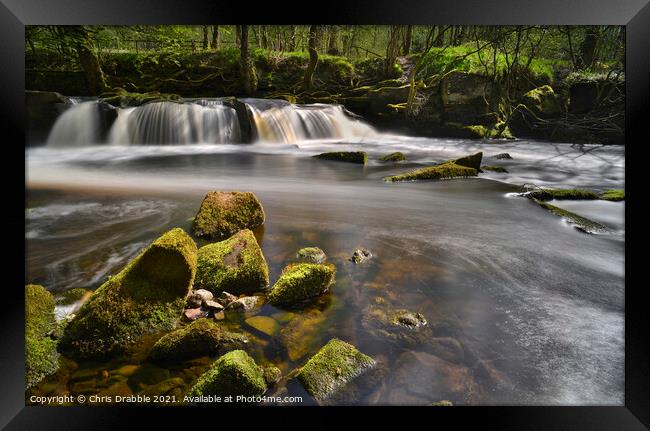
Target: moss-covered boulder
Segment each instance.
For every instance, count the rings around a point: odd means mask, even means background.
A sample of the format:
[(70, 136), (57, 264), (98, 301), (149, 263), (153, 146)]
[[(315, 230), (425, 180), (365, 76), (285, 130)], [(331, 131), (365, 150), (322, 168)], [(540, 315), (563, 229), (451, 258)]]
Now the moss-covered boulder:
[(387, 340), (396, 343), (400, 346), (407, 348), (412, 348), (424, 346), (432, 339), (432, 333), (427, 321), (423, 315), (419, 313), (404, 309), (394, 309), (386, 304), (371, 304), (362, 310), (361, 317), (362, 327), (370, 334), (380, 339)]
[(596, 193), (587, 190), (579, 189), (564, 189), (540, 188), (535, 190), (528, 192), (527, 197), (542, 201), (555, 200), (595, 200), (600, 198)]
[(198, 251), (197, 272), (194, 287), (208, 290), (217, 295), (225, 291), (237, 294), (252, 293), (267, 287), (269, 283), (269, 268), (255, 237), (252, 231), (245, 229), (226, 240), (201, 247)]
[(136, 343), (140, 336), (159, 330), (165, 330), (173, 328), (181, 315), (196, 272), (197, 248), (193, 240), (179, 227), (165, 233), (146, 248), (119, 273), (113, 276), (95, 291), (89, 300), (82, 306), (77, 315), (67, 326), (60, 344), (62, 351), (75, 358), (85, 358), (104, 357), (123, 352)]
[(602, 193), (601, 192), (600, 198), (601, 200), (614, 201), (621, 201), (625, 200), (625, 191), (620, 189), (615, 189), (617, 190), (607, 190)]
[(25, 373), (26, 389), (38, 384), (45, 377), (55, 372), (59, 366), (59, 355), (56, 349), (56, 341), (47, 336), (55, 327), (54, 307), (55, 305), (53, 296), (41, 285), (30, 284), (25, 286)]
[(475, 169), (475, 170), (480, 171), (483, 152), (479, 152), (474, 154), (463, 157), (455, 160), (454, 162), (456, 165), (463, 166)]
[(169, 333), (160, 338), (153, 346), (150, 354), (151, 360), (158, 361), (184, 359), (207, 355), (211, 355), (226, 350), (240, 348), (248, 342), (247, 338), (241, 334), (230, 332), (221, 325), (210, 319), (199, 319), (190, 324)]
[(334, 282), (336, 270), (334, 265), (330, 264), (321, 264), (299, 263), (290, 265), (284, 268), (280, 277), (273, 286), (268, 296), (268, 301), (274, 305), (289, 305), (315, 297), (325, 293)]
[(349, 383), (376, 365), (375, 360), (359, 351), (352, 345), (337, 339), (332, 339), (302, 367), (296, 376), (310, 395), (319, 401), (325, 401)]
[(312, 157), (325, 160), (346, 162), (360, 164), (366, 164), (368, 157), (366, 153), (361, 151), (359, 152), (330, 152), (322, 153)]
[(265, 214), (260, 202), (252, 192), (224, 192), (214, 191), (207, 193), (193, 222), (193, 231), (197, 237), (204, 237), (208, 239), (223, 239), (229, 237), (243, 229), (253, 229), (263, 224), (265, 220)]
[(380, 157), (379, 160), (383, 162), (396, 162), (403, 161), (407, 160), (405, 155), (401, 152), (396, 152)]
[(296, 258), (302, 261), (316, 263), (321, 263), (325, 261), (326, 257), (324, 251), (317, 247), (306, 247), (299, 250), (296, 255)]
[(548, 85), (545, 85), (534, 89), (524, 94), (522, 100), (523, 104), (537, 115), (543, 117), (550, 117), (560, 113), (560, 105), (556, 95), (552, 87)]
[(74, 288), (65, 291), (56, 297), (55, 301), (57, 305), (71, 305), (86, 298), (89, 295), (93, 292), (82, 288)]
[(186, 395), (190, 397), (196, 397), (210, 395), (223, 397), (231, 395), (236, 396), (240, 395), (245, 396), (262, 396), (267, 389), (264, 377), (264, 372), (246, 352), (242, 350), (236, 350), (225, 354), (218, 359), (207, 372), (202, 375)]
[(478, 171), (473, 168), (460, 165), (450, 161), (438, 165), (422, 168), (402, 174), (391, 176), (384, 178), (384, 181), (391, 182), (396, 182), (422, 180), (435, 180), (459, 178), (464, 178), (478, 175)]

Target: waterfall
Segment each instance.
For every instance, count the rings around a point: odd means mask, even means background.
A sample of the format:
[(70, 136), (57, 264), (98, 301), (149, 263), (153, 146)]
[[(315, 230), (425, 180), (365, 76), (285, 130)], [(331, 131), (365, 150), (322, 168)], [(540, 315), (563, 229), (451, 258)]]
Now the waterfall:
[(123, 145), (158, 145), (165, 144), (182, 145), (196, 143), (204, 143), (217, 144), (240, 142), (240, 127), (235, 110), (215, 100), (204, 100), (194, 103), (154, 102), (134, 108), (127, 108), (119, 111), (118, 116), (109, 134), (108, 140), (110, 144)]
[(277, 101), (249, 99), (243, 99), (253, 117), (259, 140), (270, 142), (292, 143), (297, 141), (311, 139), (335, 139), (371, 136), (375, 134), (374, 129), (367, 124), (346, 115), (342, 106), (321, 104), (301, 105), (294, 105), (281, 101)]
[(253, 128), (259, 141), (278, 143), (292, 143), (312, 139), (348, 139), (375, 135), (375, 130), (371, 126), (348, 115), (342, 106), (321, 104), (295, 105), (282, 100), (246, 99), (236, 102), (213, 99), (187, 99), (182, 102), (152, 102), (140, 106), (116, 109), (105, 103), (96, 101), (87, 101), (76, 103), (58, 118), (47, 140), (47, 146), (83, 146), (105, 143), (112, 145), (169, 145), (242, 143), (241, 118), (247, 118), (242, 114), (244, 107), (248, 112)]
[(100, 115), (99, 103), (96, 101), (89, 101), (78, 103), (72, 98), (74, 104), (62, 114), (58, 118), (49, 134), (46, 143), (47, 146), (61, 147), (64, 146), (83, 146), (99, 142), (101, 138)]

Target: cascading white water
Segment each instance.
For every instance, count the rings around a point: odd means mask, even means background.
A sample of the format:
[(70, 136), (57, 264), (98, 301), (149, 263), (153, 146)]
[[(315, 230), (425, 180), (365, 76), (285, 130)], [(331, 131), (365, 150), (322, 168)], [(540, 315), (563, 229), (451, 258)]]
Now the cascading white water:
[(240, 127), (235, 110), (222, 104), (218, 101), (205, 100), (200, 103), (184, 103), (162, 102), (151, 103), (135, 108), (128, 108), (120, 110), (108, 136), (109, 143), (116, 145), (156, 145), (165, 144), (182, 145), (194, 143), (205, 143), (218, 144), (240, 142)]
[(269, 142), (293, 143), (297, 141), (309, 139), (327, 139), (355, 138), (376, 135), (375, 130), (367, 124), (349, 117), (344, 111), (342, 106), (336, 105), (315, 104), (311, 105), (294, 105), (277, 101), (265, 101), (261, 103), (252, 99), (246, 99), (246, 105), (252, 114), (259, 140)]
[[(236, 110), (224, 104), (222, 100), (202, 99), (182, 102), (155, 102), (135, 107), (117, 109), (117, 116), (106, 135), (106, 119), (101, 116), (100, 101), (79, 102), (58, 118), (47, 141), (47, 146), (86, 146), (100, 143), (102, 136), (106, 136), (107, 143), (113, 145), (176, 145), (199, 144), (226, 144), (242, 142), (241, 128)], [(312, 139), (336, 139), (357, 138), (377, 135), (371, 126), (348, 115), (342, 106), (321, 104), (295, 105), (280, 100), (244, 99), (242, 101), (250, 112), (259, 141), (277, 143), (292, 143)]]
[(100, 141), (100, 116), (99, 105), (97, 101), (85, 101), (87, 102), (76, 103), (62, 114), (57, 120), (49, 134), (46, 142), (46, 146), (59, 147), (84, 146), (91, 145)]

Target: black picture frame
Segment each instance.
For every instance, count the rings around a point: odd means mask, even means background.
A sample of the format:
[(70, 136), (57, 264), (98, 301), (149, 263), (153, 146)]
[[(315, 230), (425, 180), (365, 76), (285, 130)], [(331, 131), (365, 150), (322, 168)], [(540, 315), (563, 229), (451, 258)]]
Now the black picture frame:
[(254, 413), (234, 413), (235, 423), (248, 427), (257, 419), (275, 416), (281, 426), (307, 426), (314, 421), (331, 422), (331, 412), (361, 412), (365, 419), (383, 420), (392, 418), (402, 420), (417, 416), (436, 427), (448, 422), (456, 427), (472, 420), (484, 427), (496, 429), (647, 429), (650, 425), (650, 348), (648, 306), (643, 297), (647, 286), (644, 262), (648, 236), (648, 203), (643, 182), (650, 144), (647, 128), (650, 93), (650, 3), (646, 0), (580, 0), (569, 2), (561, 0), (498, 0), (494, 1), (458, 0), (441, 2), (384, 0), (312, 4), (307, 2), (257, 5), (244, 1), (228, 2), (189, 0), (0, 0), (0, 102), (4, 157), (1, 174), (4, 198), (0, 216), (3, 241), (3, 310), (0, 316), (0, 425), (9, 429), (111, 429), (143, 419), (151, 426), (156, 422), (212, 427), (216, 422), (201, 422), (208, 416), (218, 417), (220, 422), (231, 413), (212, 413), (195, 408), (125, 407), (25, 407), (24, 398), (24, 297), (17, 269), (24, 264), (25, 241), (24, 232), (24, 184), (25, 166), (20, 161), (25, 153), (19, 142), (24, 142), (24, 26), (39, 24), (200, 24), (204, 23), (333, 24), (556, 24), (571, 25), (606, 24), (626, 26), (626, 222), (627, 226), (625, 270), (625, 407), (488, 407), (343, 409), (339, 408), (257, 408)]

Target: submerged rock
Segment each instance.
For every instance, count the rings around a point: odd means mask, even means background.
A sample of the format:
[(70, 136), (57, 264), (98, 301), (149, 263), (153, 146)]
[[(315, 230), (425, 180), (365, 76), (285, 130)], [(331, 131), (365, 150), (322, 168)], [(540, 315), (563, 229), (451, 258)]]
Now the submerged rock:
[(215, 191), (207, 193), (193, 222), (193, 229), (196, 236), (211, 239), (224, 239), (243, 229), (252, 229), (263, 224), (265, 220), (265, 215), (261, 203), (252, 192), (222, 192)]
[(359, 164), (367, 164), (367, 154), (364, 152), (325, 152), (312, 157), (326, 160), (346, 162), (354, 163)]
[(553, 214), (561, 217), (571, 224), (577, 229), (583, 232), (587, 233), (606, 232), (607, 227), (597, 222), (593, 221), (574, 213), (536, 199), (531, 199), (540, 206)]
[(245, 323), (252, 328), (270, 337), (274, 336), (280, 331), (280, 327), (278, 323), (272, 318), (267, 316), (254, 316), (245, 320)]
[(307, 247), (299, 250), (296, 255), (297, 258), (308, 262), (317, 263), (321, 263), (325, 261), (326, 257), (325, 253), (320, 248), (316, 247)]
[(280, 344), (282, 345), (290, 360), (294, 362), (302, 358), (310, 352), (316, 340), (316, 337), (322, 329), (325, 318), (325, 314), (317, 310), (311, 310), (308, 313), (297, 315), (290, 320), (288, 324), (281, 329), (279, 339)]
[(358, 264), (362, 263), (372, 257), (372, 255), (370, 251), (364, 248), (361, 248), (354, 251), (350, 259), (353, 263)]
[(483, 166), (481, 169), (484, 171), (490, 171), (500, 173), (508, 173), (507, 169), (503, 167), (499, 166)]
[(619, 190), (607, 190), (602, 193), (601, 192), (600, 198), (601, 200), (614, 201), (621, 201), (625, 200), (625, 191), (623, 190), (617, 189)]
[(47, 376), (54, 373), (59, 367), (59, 355), (56, 350), (57, 342), (46, 335), (55, 329), (54, 308), (55, 304), (53, 296), (41, 285), (30, 284), (25, 286), (25, 383), (27, 389), (37, 384)]
[(326, 292), (334, 282), (336, 270), (334, 265), (330, 264), (321, 264), (300, 263), (289, 265), (283, 269), (281, 276), (273, 286), (268, 296), (269, 302), (274, 305), (288, 305), (303, 301), (320, 295)]
[(380, 156), (379, 160), (385, 162), (394, 162), (403, 161), (407, 160), (405, 155), (401, 152), (395, 152), (381, 157)]
[(302, 384), (309, 394), (319, 401), (323, 401), (328, 399), (347, 384), (373, 367), (376, 363), (374, 359), (360, 352), (352, 345), (337, 339), (332, 339), (301, 368), (296, 377)]
[(372, 304), (363, 309), (361, 321), (363, 328), (371, 334), (379, 338), (386, 339), (398, 343), (401, 347), (408, 348), (424, 345), (430, 342), (432, 334), (427, 321), (422, 314), (403, 309), (393, 309), (385, 304)]
[(81, 308), (74, 319), (67, 325), (61, 341), (62, 351), (75, 358), (103, 357), (123, 352), (137, 342), (138, 338), (145, 334), (158, 330), (171, 329), (176, 323), (181, 315), (196, 272), (196, 244), (181, 228), (175, 228), (165, 233), (146, 248), (119, 273), (111, 278), (96, 290), (92, 296)]
[(262, 396), (267, 389), (264, 377), (264, 372), (246, 352), (242, 350), (234, 350), (222, 356), (212, 365), (211, 369), (202, 375), (194, 386), (190, 390), (187, 395), (191, 397), (197, 397), (203, 395), (211, 395), (224, 397), (231, 395), (235, 396), (239, 395), (246, 396)]
[(150, 353), (151, 360), (169, 360), (186, 359), (199, 356), (216, 354), (221, 350), (239, 348), (248, 342), (247, 338), (244, 335), (230, 332), (219, 324), (209, 319), (201, 319), (167, 334), (160, 338), (154, 345)]
[(434, 180), (458, 178), (464, 178), (478, 175), (478, 171), (473, 168), (459, 165), (451, 161), (434, 166), (422, 168), (402, 174), (386, 177), (385, 176), (384, 181), (393, 182), (407, 181), (424, 180)]
[(500, 153), (496, 155), (495, 154), (494, 158), (499, 159), (512, 159), (512, 158), (509, 153)]
[(250, 293), (255, 292), (267, 287), (269, 283), (269, 269), (266, 261), (252, 231), (246, 229), (237, 233), (227, 240), (207, 245), (198, 250), (197, 270), (195, 286), (205, 289), (217, 294), (227, 291), (237, 294)]
[(456, 165), (463, 166), (475, 169), (475, 170), (480, 171), (482, 158), (482, 151), (477, 153), (460, 158), (453, 161)]

